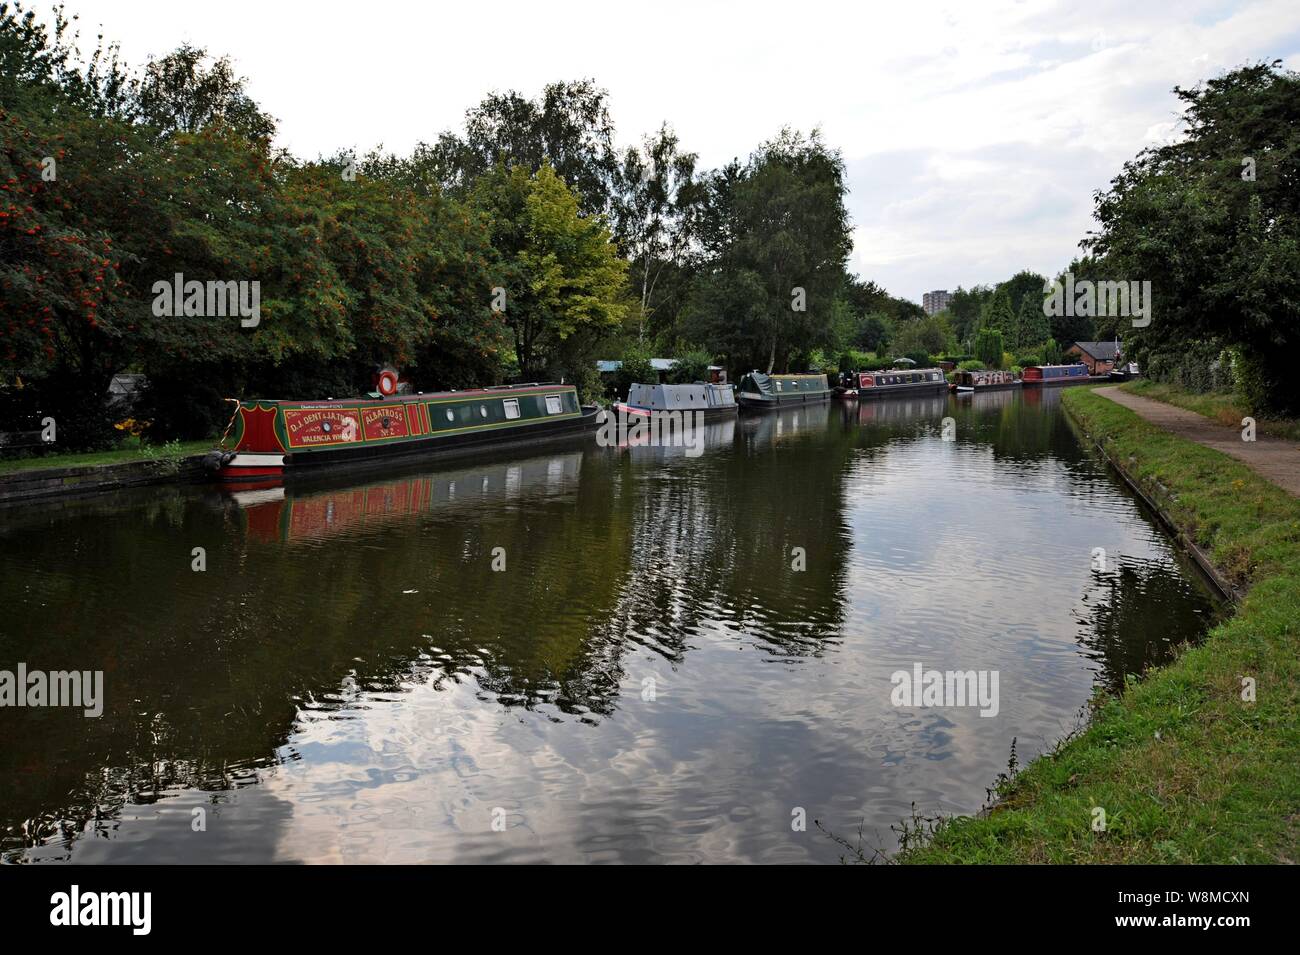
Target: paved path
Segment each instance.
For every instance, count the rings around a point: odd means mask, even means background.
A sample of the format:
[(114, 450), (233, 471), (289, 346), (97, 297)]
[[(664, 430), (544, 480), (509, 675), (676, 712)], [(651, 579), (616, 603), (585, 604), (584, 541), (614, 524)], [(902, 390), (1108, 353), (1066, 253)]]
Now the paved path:
[(1172, 433), (1229, 455), (1242, 461), (1267, 480), (1283, 488), (1293, 495), (1300, 496), (1300, 446), (1297, 442), (1259, 434), (1253, 443), (1241, 440), (1241, 428), (1226, 427), (1199, 414), (1162, 402), (1138, 396), (1114, 386), (1095, 389), (1097, 393), (1130, 409), (1146, 420)]

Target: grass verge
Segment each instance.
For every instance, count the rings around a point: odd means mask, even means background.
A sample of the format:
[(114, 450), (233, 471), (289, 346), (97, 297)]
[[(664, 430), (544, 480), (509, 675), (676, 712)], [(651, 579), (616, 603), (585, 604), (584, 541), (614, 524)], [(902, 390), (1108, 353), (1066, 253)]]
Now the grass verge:
[(0, 460), (0, 475), (53, 468), (120, 464), (145, 461), (165, 462), (204, 452), (214, 447), (214, 438), (185, 442), (173, 442), (163, 445), (150, 445), (96, 452), (47, 454), (38, 456)]
[[(1175, 386), (1142, 379), (1121, 386), (1126, 390), (1143, 397), (1164, 402), (1199, 414), (1226, 426), (1240, 428), (1242, 419), (1249, 414), (1236, 396), (1229, 394), (1201, 394), (1189, 392)], [(1277, 419), (1257, 418), (1257, 430), (1262, 433), (1290, 440), (1300, 440), (1300, 421), (1289, 419)]]
[[(998, 801), (986, 815), (943, 820), (928, 837), (894, 857), (900, 863), (1283, 863), (1300, 861), (1300, 511), (1300, 502), (1230, 457), (1169, 434), (1087, 388), (1063, 393), (1064, 405), (1086, 433), (1147, 490), (1168, 517), (1204, 549), (1225, 576), (1248, 591), (1235, 616), (1214, 629), (1200, 646), (1184, 650), (1173, 663), (1132, 680), (1120, 699), (1096, 700), (1089, 726), (997, 787)], [(1243, 678), (1254, 680), (1255, 702), (1244, 701)], [(1096, 807), (1105, 810), (1105, 831), (1093, 831)]]

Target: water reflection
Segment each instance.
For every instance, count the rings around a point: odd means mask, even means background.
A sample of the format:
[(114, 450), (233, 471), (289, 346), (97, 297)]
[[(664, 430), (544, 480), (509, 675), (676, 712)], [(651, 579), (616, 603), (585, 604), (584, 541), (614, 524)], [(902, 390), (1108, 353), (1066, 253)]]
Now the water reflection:
[[(1082, 450), (1049, 391), (1028, 402), (1012, 391), (856, 404), (825, 404), (708, 425), (700, 457), (681, 447), (598, 448), (594, 442), (437, 467), (414, 462), (380, 479), (328, 478), (304, 486), (227, 495), (204, 489), (157, 489), (0, 515), (0, 599), (10, 611), (0, 628), (0, 667), (104, 669), (108, 703), (99, 721), (57, 710), (1, 709), (0, 809), (5, 857), (25, 861), (607, 861), (835, 860), (835, 845), (789, 827), (792, 806), (849, 832), (862, 820), (884, 833), (912, 805), (972, 812), (1018, 736), (1024, 757), (1060, 736), (1097, 681), (1113, 687), (1203, 631), (1211, 602), (1133, 499)], [(911, 664), (1000, 670), (1004, 699), (996, 720), (969, 711), (893, 708), (888, 675)], [(1106, 574), (1091, 569), (1094, 546), (1116, 555)], [(210, 810), (207, 832), (191, 832), (192, 810)], [(192, 548), (205, 548), (207, 570), (191, 570)], [(955, 441), (941, 439), (943, 417), (956, 419)], [(508, 831), (491, 828), (499, 808)]]

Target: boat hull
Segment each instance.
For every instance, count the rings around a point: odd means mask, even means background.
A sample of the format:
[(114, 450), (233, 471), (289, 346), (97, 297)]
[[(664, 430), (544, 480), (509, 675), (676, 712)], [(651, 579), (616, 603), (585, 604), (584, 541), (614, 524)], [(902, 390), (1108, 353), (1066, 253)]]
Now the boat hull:
[(776, 398), (755, 394), (740, 393), (737, 398), (739, 406), (747, 410), (770, 411), (800, 406), (808, 404), (826, 402), (831, 398), (829, 390), (823, 393), (815, 394), (782, 395)]
[(644, 417), (648, 419), (677, 420), (686, 420), (688, 415), (692, 421), (710, 422), (735, 417), (740, 407), (736, 404), (698, 408), (688, 408), (667, 410), (646, 408), (624, 403), (617, 403), (612, 406), (614, 411), (632, 417)]
[(903, 396), (927, 395), (945, 393), (950, 389), (946, 381), (932, 382), (928, 382), (875, 386), (858, 389), (858, 400), (875, 400)]

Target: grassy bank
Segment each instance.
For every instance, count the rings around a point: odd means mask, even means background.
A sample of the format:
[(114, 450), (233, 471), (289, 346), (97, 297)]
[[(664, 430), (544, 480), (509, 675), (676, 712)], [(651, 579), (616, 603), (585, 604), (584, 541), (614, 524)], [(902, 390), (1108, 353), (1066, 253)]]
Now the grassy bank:
[[(1174, 405), (1197, 413), (1226, 426), (1240, 428), (1242, 419), (1249, 414), (1237, 396), (1230, 394), (1201, 394), (1189, 392), (1172, 385), (1141, 379), (1122, 386), (1127, 390), (1144, 397)], [(1258, 418), (1257, 430), (1262, 433), (1293, 440), (1300, 440), (1300, 420)]]
[(167, 461), (205, 452), (214, 446), (214, 438), (186, 442), (175, 442), (163, 445), (145, 445), (98, 452), (46, 454), (22, 458), (0, 459), (0, 475), (51, 468), (111, 465), (144, 461)]
[[(1300, 862), (1300, 502), (1229, 457), (1168, 434), (1091, 390), (1075, 389), (1062, 395), (1067, 409), (1090, 437), (1102, 442), (1109, 456), (1138, 480), (1169, 518), (1203, 548), (1228, 579), (1249, 590), (1235, 616), (1212, 631), (1201, 646), (1185, 650), (1173, 663), (1132, 682), (1121, 698), (1098, 702), (1088, 728), (1029, 765), (999, 792), (1000, 801), (987, 816), (945, 821), (930, 840), (899, 855), (903, 863), (1043, 863)], [(1106, 831), (1092, 831), (1095, 806), (1106, 810)], [(1256, 702), (1243, 701), (1243, 677), (1254, 678)]]

